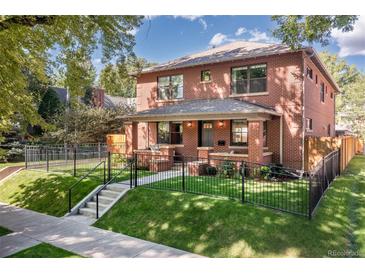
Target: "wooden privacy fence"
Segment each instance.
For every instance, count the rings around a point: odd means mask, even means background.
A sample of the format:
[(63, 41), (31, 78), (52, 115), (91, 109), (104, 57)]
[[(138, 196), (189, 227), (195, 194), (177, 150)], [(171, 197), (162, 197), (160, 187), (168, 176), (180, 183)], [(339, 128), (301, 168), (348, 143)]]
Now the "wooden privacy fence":
[(354, 136), (328, 137), (307, 136), (305, 139), (304, 154), (304, 166), (307, 171), (311, 170), (327, 155), (333, 151), (340, 149), (340, 170), (343, 171), (346, 167), (349, 162), (355, 154), (363, 154), (364, 148), (363, 140), (360, 139)]
[(126, 138), (125, 134), (109, 134), (106, 136), (108, 152), (121, 154), (125, 154), (125, 148), (126, 150), (125, 144)]

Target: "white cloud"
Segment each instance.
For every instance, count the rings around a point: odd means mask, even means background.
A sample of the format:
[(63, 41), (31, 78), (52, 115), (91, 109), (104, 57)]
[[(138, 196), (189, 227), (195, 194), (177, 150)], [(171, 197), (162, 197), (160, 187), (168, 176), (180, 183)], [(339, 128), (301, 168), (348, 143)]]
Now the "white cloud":
[(206, 30), (208, 26), (207, 22), (203, 19), (203, 16), (199, 15), (175, 15), (172, 17), (177, 18), (182, 18), (188, 20), (192, 22), (197, 20), (200, 23), (204, 30)]
[(202, 18), (199, 18), (199, 22), (202, 26), (204, 30), (207, 30), (208, 24), (207, 26), (207, 22)]
[(360, 16), (358, 22), (357, 20), (354, 26), (354, 30), (351, 32), (342, 32), (336, 28), (332, 33), (332, 37), (335, 39), (336, 43), (340, 49), (339, 54), (340, 57), (344, 57), (354, 55), (365, 55), (365, 16)]
[(229, 41), (232, 41), (232, 39), (229, 39), (227, 36), (227, 35), (220, 33), (216, 33), (211, 39), (209, 43), (210, 46), (217, 46)]
[(235, 33), (235, 36), (239, 36), (248, 31), (247, 30), (247, 29), (243, 27), (239, 27)]
[(139, 29), (137, 28), (133, 28), (132, 30), (128, 31), (128, 33), (134, 36), (136, 35)]
[(248, 41), (255, 42), (274, 43), (277, 41), (272, 37), (268, 36), (266, 32), (262, 32), (257, 29), (253, 29), (255, 30), (250, 30), (249, 33), (251, 36), (248, 40)]
[(194, 20), (198, 19), (202, 17), (201, 15), (174, 15), (174, 18), (180, 18), (178, 17), (189, 20), (190, 21), (196, 21)]

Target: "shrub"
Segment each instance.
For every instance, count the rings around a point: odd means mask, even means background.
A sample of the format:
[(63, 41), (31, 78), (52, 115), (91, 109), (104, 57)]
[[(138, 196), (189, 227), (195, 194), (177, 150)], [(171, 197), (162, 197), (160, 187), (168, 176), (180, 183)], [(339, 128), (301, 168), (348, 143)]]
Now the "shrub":
[(24, 150), (20, 148), (18, 148), (12, 147), (7, 153), (7, 161), (12, 162), (19, 162), (24, 160)]
[(268, 180), (272, 177), (271, 168), (268, 166), (262, 166), (260, 169), (260, 173), (261, 177), (262, 177), (266, 180)]
[(0, 163), (4, 163), (7, 162), (7, 150), (0, 148)]
[(217, 174), (217, 169), (215, 167), (211, 166), (207, 166), (206, 169), (206, 171), (207, 175), (214, 176)]
[(224, 177), (231, 178), (234, 176), (234, 163), (231, 161), (225, 160), (227, 161), (222, 162), (219, 167), (219, 175), (220, 175)]

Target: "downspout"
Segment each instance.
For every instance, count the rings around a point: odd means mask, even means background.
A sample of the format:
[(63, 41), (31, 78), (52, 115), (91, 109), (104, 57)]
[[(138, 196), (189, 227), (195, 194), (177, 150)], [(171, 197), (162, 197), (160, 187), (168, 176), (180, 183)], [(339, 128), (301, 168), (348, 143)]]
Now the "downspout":
[(283, 113), (280, 117), (280, 164), (283, 164)]
[[(304, 149), (305, 143), (305, 76), (305, 65), (304, 67), (305, 52), (302, 51), (302, 75), (303, 79), (302, 84), (302, 152), (302, 168), (300, 169), (304, 170), (305, 153)], [(312, 56), (314, 55), (314, 52), (313, 51)]]

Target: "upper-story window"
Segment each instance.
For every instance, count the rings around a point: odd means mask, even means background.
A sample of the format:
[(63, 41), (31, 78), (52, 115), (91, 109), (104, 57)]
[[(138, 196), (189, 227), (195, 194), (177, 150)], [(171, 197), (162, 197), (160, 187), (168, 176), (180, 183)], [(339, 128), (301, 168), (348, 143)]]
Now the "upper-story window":
[(307, 67), (306, 71), (306, 75), (309, 79), (313, 79), (313, 70), (311, 68)]
[(251, 93), (264, 92), (266, 91), (267, 75), (267, 68), (266, 64), (259, 64), (261, 65), (256, 65), (240, 67), (232, 68), (231, 83), (232, 81), (232, 94), (240, 94)]
[(306, 118), (306, 130), (308, 131), (312, 131), (313, 129), (313, 122), (311, 118)]
[(201, 82), (207, 82), (211, 81), (211, 71), (209, 70), (204, 70), (202, 71), (201, 72)]
[(172, 76), (168, 76), (158, 77), (158, 99), (161, 100), (165, 100), (178, 99), (183, 98), (183, 75), (174, 75)]
[(318, 75), (315, 76), (315, 82), (317, 86), (318, 83)]
[(325, 101), (325, 86), (323, 82), (322, 82), (320, 86), (320, 101), (323, 102)]

